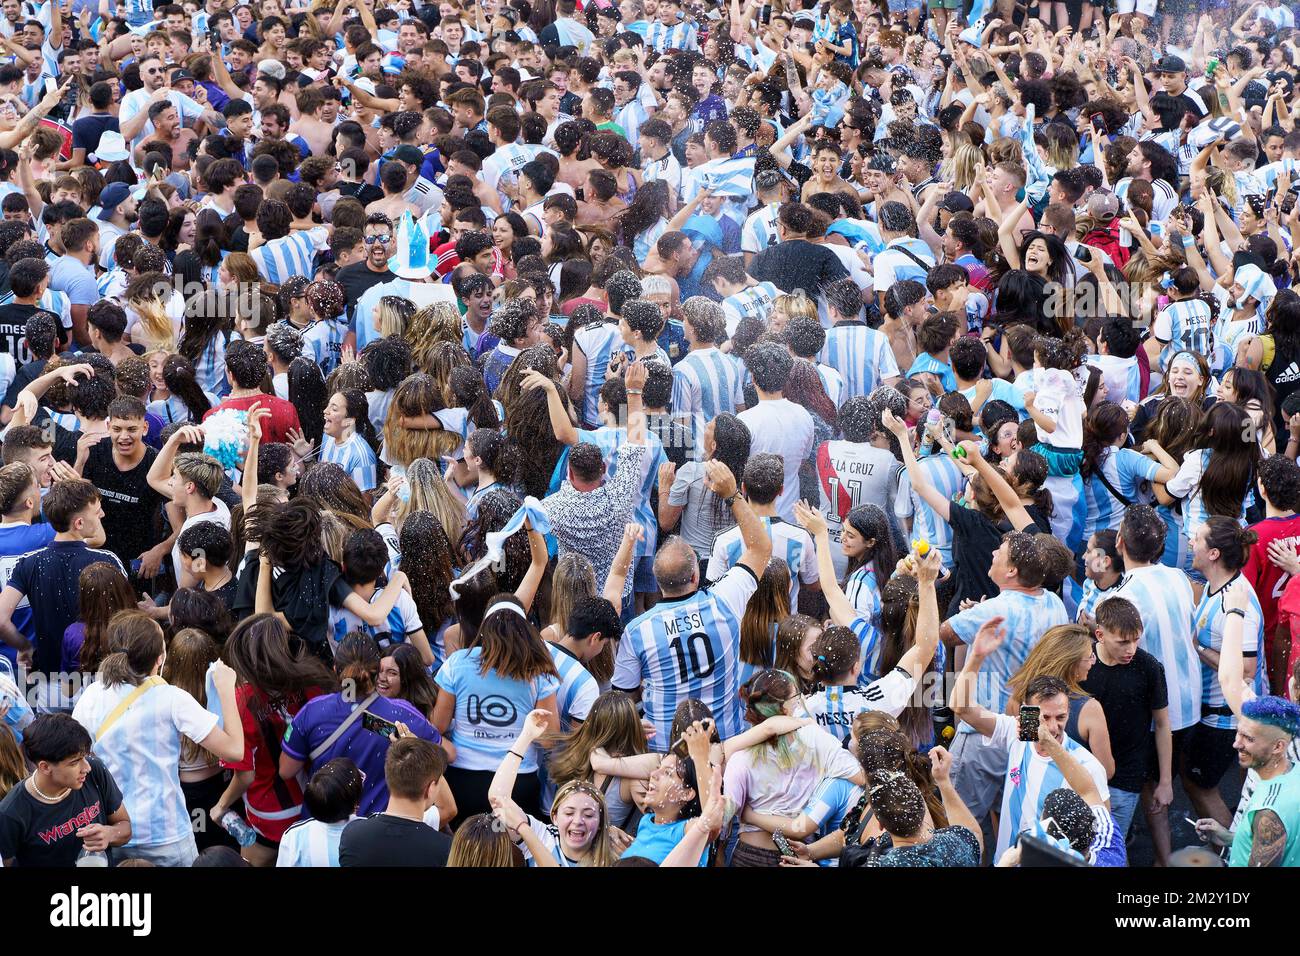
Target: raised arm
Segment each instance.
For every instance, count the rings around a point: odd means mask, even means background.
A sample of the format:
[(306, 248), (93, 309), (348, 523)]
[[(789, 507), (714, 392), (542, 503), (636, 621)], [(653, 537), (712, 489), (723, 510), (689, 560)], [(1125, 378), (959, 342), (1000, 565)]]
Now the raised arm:
[(771, 556), (772, 542), (761, 521), (755, 514), (748, 501), (738, 494), (735, 477), (725, 464), (712, 458), (706, 464), (706, 484), (712, 492), (731, 504), (733, 514), (740, 529), (743, 548), (738, 563), (747, 566), (756, 578), (762, 579)]
[(838, 626), (850, 626), (855, 619), (861, 616), (847, 597), (837, 581), (829, 539), (827, 522), (822, 514), (806, 502), (800, 501), (795, 504), (796, 521), (813, 537), (822, 592), (826, 598), (831, 619)]
[(523, 605), (525, 612), (530, 610), (545, 573), (548, 560), (548, 552), (545, 537), (532, 527), (531, 521), (526, 521), (528, 540), (530, 551), (530, 564), (520, 584), (515, 591), (515, 595)]
[(520, 381), (521, 388), (528, 390), (542, 390), (546, 394), (548, 413), (552, 430), (557, 440), (568, 447), (579, 443), (579, 434), (571, 418), (560, 397), (558, 387), (553, 379), (539, 371), (531, 369), (526, 371)]
[(913, 488), (938, 516), (946, 522), (950, 519), (951, 502), (933, 484), (917, 460), (911, 446), (911, 436), (905, 423), (886, 408), (882, 415), (882, 421), (886, 428), (898, 438), (905, 466)]
[(952, 759), (947, 749), (941, 746), (936, 746), (928, 752), (932, 767), (932, 776), (939, 791), (943, 806), (950, 825), (963, 827), (974, 835), (979, 845), (982, 854), (984, 846), (982, 828), (957, 791), (950, 777)]
[(1242, 707), (1248, 687), (1245, 678), (1243, 643), (1244, 620), (1247, 606), (1246, 583), (1238, 577), (1223, 593), (1222, 599), (1224, 610), (1223, 635), (1219, 653), (1218, 676), (1225, 701), (1239, 720), (1242, 715)]
[(644, 531), (638, 522), (627, 522), (624, 528), (624, 534), (603, 587), (602, 596), (616, 608), (621, 607), (626, 580), (629, 574), (637, 543), (644, 539)]
[(931, 548), (923, 558), (912, 555), (911, 559), (917, 573), (919, 605), (914, 631), (914, 645), (903, 654), (898, 664), (919, 683), (921, 677), (929, 666), (939, 644), (940, 620), (935, 583), (942, 568), (942, 561), (937, 548)]
[(1005, 639), (1007, 633), (1002, 616), (994, 616), (981, 626), (968, 650), (965, 662), (954, 683), (948, 704), (958, 719), (964, 721), (985, 737), (991, 737), (995, 730), (998, 716), (977, 703), (974, 692), (978, 673), (985, 659), (997, 650)]

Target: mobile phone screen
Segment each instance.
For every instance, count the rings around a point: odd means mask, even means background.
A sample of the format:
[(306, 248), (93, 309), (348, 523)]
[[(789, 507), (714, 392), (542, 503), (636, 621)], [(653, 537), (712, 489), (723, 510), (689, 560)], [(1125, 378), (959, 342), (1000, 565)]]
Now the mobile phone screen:
[(1039, 736), (1040, 708), (1034, 705), (1022, 705), (1019, 714), (1019, 740), (1024, 741), (1037, 741)]

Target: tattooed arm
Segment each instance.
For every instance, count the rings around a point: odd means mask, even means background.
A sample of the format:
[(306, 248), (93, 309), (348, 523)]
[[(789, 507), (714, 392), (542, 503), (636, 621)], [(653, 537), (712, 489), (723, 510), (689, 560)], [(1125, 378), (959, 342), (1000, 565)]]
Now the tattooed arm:
[(1280, 818), (1273, 810), (1263, 809), (1256, 813), (1253, 819), (1253, 839), (1251, 852), (1248, 863), (1248, 867), (1275, 867), (1281, 865), (1286, 846), (1287, 835), (1285, 826)]

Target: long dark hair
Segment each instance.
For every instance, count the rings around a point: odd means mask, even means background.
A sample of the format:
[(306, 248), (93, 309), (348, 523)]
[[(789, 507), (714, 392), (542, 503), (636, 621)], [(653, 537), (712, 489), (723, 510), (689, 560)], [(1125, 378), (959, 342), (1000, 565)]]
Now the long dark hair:
[(630, 248), (641, 233), (651, 228), (662, 219), (668, 218), (669, 194), (667, 183), (661, 180), (653, 180), (639, 186), (631, 202), (615, 219), (620, 244)]
[(437, 695), (436, 687), (415, 647), (404, 643), (392, 648), (388, 656), (392, 657), (397, 668), (401, 684), (401, 698), (410, 703), (427, 718), (432, 714)]
[(1087, 417), (1085, 421), (1083, 442), (1082, 446), (1083, 456), (1079, 472), (1085, 477), (1100, 471), (1104, 458), (1117, 438), (1125, 434), (1129, 427), (1129, 417), (1121, 406), (1113, 402), (1103, 401), (1097, 405)]
[[(537, 629), (522, 615), (522, 604), (511, 594), (500, 594), (490, 602), (478, 631), (476, 643), (481, 648), (480, 673), (485, 674), (490, 670), (505, 679), (526, 682), (543, 675), (557, 676), (555, 665)], [(500, 605), (511, 605), (517, 610), (503, 609)]]
[(416, 511), (406, 516), (399, 538), (399, 547), (402, 558), (402, 569), (408, 574), (412, 597), (431, 642), (444, 621), (455, 616), (455, 608), (448, 588), (454, 575), (454, 551), (441, 522), (428, 511)]
[(211, 402), (197, 382), (196, 374), (193, 361), (185, 356), (173, 353), (164, 360), (163, 377), (164, 383), (170, 392), (179, 398), (189, 414), (192, 423), (202, 422), (203, 416), (212, 408)]
[[(323, 415), (328, 399), (325, 381), (316, 362), (304, 356), (299, 356), (290, 363), (287, 374), (289, 400), (297, 410), (304, 436), (319, 446), (323, 433)], [(365, 418), (369, 421), (368, 413)]]
[(337, 678), (318, 658), (295, 649), (288, 629), (277, 615), (264, 613), (250, 616), (241, 621), (231, 633), (222, 650), (222, 658), (236, 673), (240, 681), (258, 690), (275, 706), (292, 706), (304, 702), (308, 688), (318, 688), (323, 692), (330, 692), (338, 688)]
[(1236, 518), (1241, 514), (1243, 503), (1252, 484), (1260, 453), (1258, 442), (1242, 440), (1247, 428), (1254, 428), (1248, 412), (1238, 405), (1220, 402), (1212, 406), (1197, 431), (1190, 454), (1197, 454), (1202, 448), (1211, 451), (1202, 474), (1199, 486), (1202, 500), (1209, 513)]
[(845, 518), (845, 522), (850, 525), (866, 540), (874, 539), (875, 543), (867, 547), (863, 554), (849, 559), (847, 572), (851, 575), (870, 560), (878, 591), (882, 591), (893, 574), (897, 561), (892, 528), (883, 510), (876, 505), (863, 503), (850, 509)]
[(452, 370), (449, 381), (449, 387), (456, 404), (466, 409), (469, 420), (476, 428), (497, 429), (501, 423), (496, 407), (489, 396), (481, 373), (474, 366), (458, 366)]
[(94, 671), (109, 652), (108, 639), (108, 625), (117, 612), (136, 608), (136, 598), (127, 579), (116, 565), (100, 561), (86, 566), (79, 574), (78, 618), (84, 628), (84, 638), (79, 654), (79, 663), (84, 671)]
[(361, 390), (353, 388), (345, 388), (336, 393), (343, 397), (346, 409), (346, 415), (354, 420), (356, 433), (361, 436), (377, 455), (379, 451), (379, 441), (373, 423), (370, 418), (368, 402), (365, 395)]
[[(735, 415), (723, 411), (713, 419), (715, 446), (712, 459), (726, 465), (733, 475), (739, 479), (750, 456), (752, 437), (748, 427)], [(723, 500), (709, 490), (708, 494), (713, 511), (714, 526), (731, 523), (730, 508)]]
[(176, 350), (193, 363), (197, 363), (210, 344), (218, 335), (225, 334), (230, 327), (229, 299), (216, 289), (208, 289), (190, 299), (186, 305), (182, 335)]

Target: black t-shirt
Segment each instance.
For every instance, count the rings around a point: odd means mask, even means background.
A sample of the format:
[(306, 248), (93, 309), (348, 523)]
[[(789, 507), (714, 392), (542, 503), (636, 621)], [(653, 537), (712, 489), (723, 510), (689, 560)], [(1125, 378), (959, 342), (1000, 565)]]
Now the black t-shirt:
[(837, 255), (828, 248), (798, 238), (776, 243), (757, 255), (751, 262), (749, 274), (758, 281), (769, 281), (788, 294), (801, 289), (814, 297), (832, 283), (848, 277), (849, 273)]
[(342, 867), (445, 867), (451, 846), (450, 838), (424, 823), (382, 813), (366, 818), (353, 821), (343, 830), (339, 845), (339, 862)]
[(8, 583), (29, 600), (36, 637), (34, 658), (35, 670), (53, 673), (59, 669), (64, 631), (79, 618), (79, 574), (88, 565), (102, 561), (117, 565), (120, 561), (112, 552), (88, 547), (84, 542), (54, 540), (46, 547), (23, 556), (16, 564)]
[(147, 474), (157, 456), (155, 449), (146, 447), (144, 456), (134, 468), (126, 472), (120, 471), (114, 461), (112, 440), (106, 437), (92, 448), (82, 475), (97, 486), (105, 514), (103, 521), (106, 533), (106, 547), (117, 555), (127, 567), (143, 553), (163, 540), (156, 520), (164, 498), (148, 484)]
[(26, 782), (20, 782), (0, 802), (0, 859), (11, 860), (19, 867), (73, 867), (82, 848), (82, 840), (75, 836), (77, 831), (91, 824), (107, 825), (108, 819), (122, 805), (122, 795), (111, 774), (97, 756), (90, 754), (87, 758), (91, 768), (83, 786), (55, 805), (42, 802), (28, 792)]
[(1109, 782), (1110, 787), (1138, 793), (1150, 776), (1154, 754), (1154, 735), (1151, 729), (1152, 711), (1168, 707), (1167, 684), (1163, 666), (1154, 656), (1139, 648), (1130, 664), (1109, 666), (1097, 660), (1080, 686), (1100, 703), (1106, 718), (1116, 770)]
[(37, 306), (13, 303), (0, 306), (0, 351), (10, 354), (18, 365), (23, 365), (32, 361), (33, 357), (24, 341), (26, 323), (35, 312), (40, 311)]
[[(993, 553), (999, 548), (1004, 534), (1014, 529), (1008, 521), (994, 522), (977, 509), (964, 507), (954, 502), (950, 508), (950, 524), (953, 530), (953, 553), (957, 560), (954, 572), (955, 592), (949, 607), (949, 615), (958, 613), (961, 601), (967, 598), (977, 601), (998, 594), (1001, 589), (988, 577)], [(1028, 506), (1027, 510), (1036, 524), (1023, 529), (1032, 534), (1051, 527), (1048, 521), (1037, 506)]]
[[(353, 590), (343, 577), (339, 565), (327, 559), (317, 565), (291, 571), (281, 569), (273, 576), (272, 591), (273, 608), (284, 615), (296, 636), (318, 650), (323, 646), (327, 657), (328, 612), (330, 607), (340, 608)], [(241, 567), (234, 605), (235, 616), (241, 618), (253, 613), (261, 563), (251, 554)]]
[(366, 260), (347, 265), (338, 271), (336, 280), (345, 292), (348, 311), (354, 310), (359, 298), (368, 290), (374, 286), (397, 278), (388, 268), (381, 272), (376, 272), (370, 269)]
[(102, 135), (106, 130), (119, 131), (119, 118), (109, 113), (93, 113), (81, 117), (72, 124), (73, 139), (72, 149), (81, 148), (87, 151), (87, 165), (92, 164), (91, 156), (98, 147)]
[(370, 183), (355, 183), (346, 182), (338, 184), (338, 190), (341, 196), (356, 198), (365, 206), (373, 202), (383, 198), (382, 190)]

